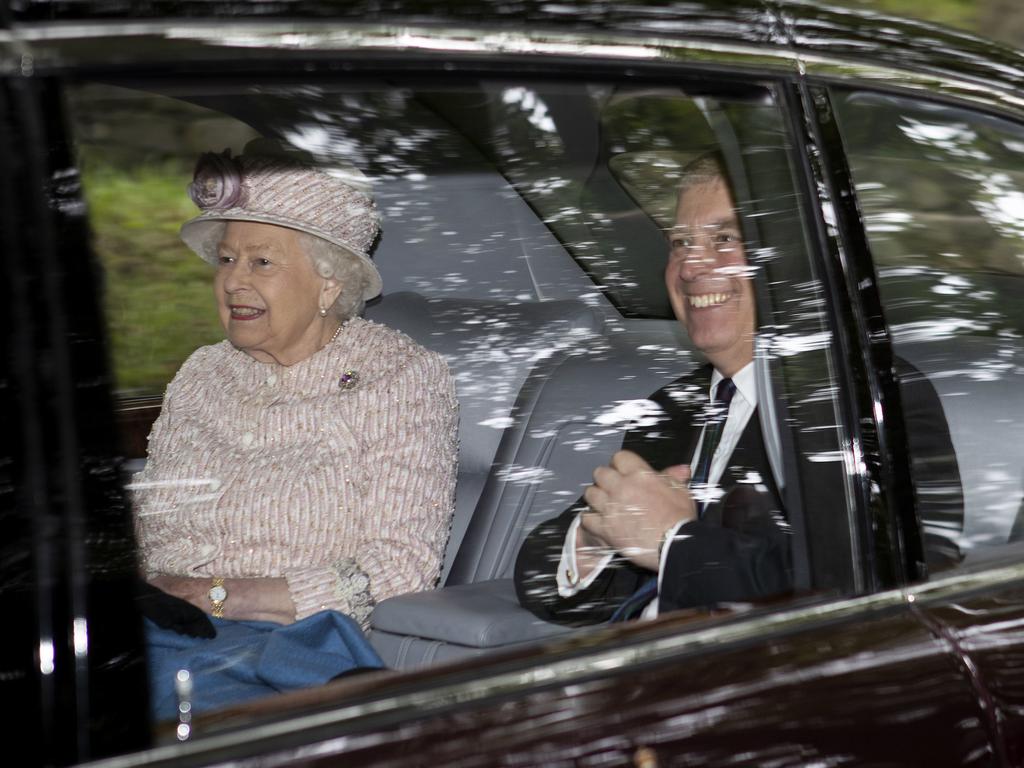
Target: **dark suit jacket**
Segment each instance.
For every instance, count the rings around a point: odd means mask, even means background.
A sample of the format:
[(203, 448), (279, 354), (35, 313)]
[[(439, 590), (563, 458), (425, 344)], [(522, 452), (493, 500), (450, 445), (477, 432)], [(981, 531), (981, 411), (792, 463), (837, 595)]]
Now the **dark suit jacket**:
[[(764, 450), (759, 418), (755, 409), (720, 481), (725, 496), (707, 508), (701, 519), (684, 524), (668, 550), (659, 598), (661, 611), (759, 599), (792, 591), (791, 530)], [(929, 569), (938, 570), (957, 564), (962, 556), (954, 540), (963, 527), (963, 499), (957, 463), (940, 399), (925, 375), (898, 356), (894, 361), (900, 386), (918, 514), (925, 525), (924, 544)], [(558, 595), (555, 576), (568, 528), (578, 512), (586, 506), (582, 498), (561, 515), (536, 527), (527, 537), (516, 561), (515, 582), (520, 602), (540, 618), (557, 623), (587, 624), (605, 621), (652, 574), (618, 555), (588, 588), (567, 599)], [(703, 426), (712, 367), (706, 366), (655, 393), (650, 399), (659, 404), (665, 414), (656, 424), (635, 428), (626, 433), (622, 447), (637, 452), (657, 470), (691, 461)]]
[[(755, 409), (718, 484), (725, 494), (716, 502), (709, 504), (700, 519), (685, 523), (669, 546), (659, 599), (661, 611), (742, 601), (785, 593), (792, 589), (790, 531), (764, 448), (759, 419)], [(520, 602), (543, 620), (584, 625), (607, 620), (621, 601), (635, 591), (652, 573), (617, 555), (590, 586), (569, 599), (558, 596), (555, 573), (568, 529), (578, 512), (586, 506), (582, 498), (560, 516), (542, 524), (529, 534), (517, 558), (515, 580)], [(622, 447), (636, 452), (657, 470), (691, 462), (705, 419), (712, 366), (705, 366), (655, 393), (651, 398), (662, 408), (663, 416), (654, 424), (629, 430)]]

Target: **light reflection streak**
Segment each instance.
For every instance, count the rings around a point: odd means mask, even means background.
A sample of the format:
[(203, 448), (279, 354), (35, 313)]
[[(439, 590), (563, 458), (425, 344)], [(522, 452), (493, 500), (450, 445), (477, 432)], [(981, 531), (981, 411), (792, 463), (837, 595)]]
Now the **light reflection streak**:
[(515, 420), (510, 416), (495, 416), (476, 423), (480, 426), (483, 426), (499, 430), (507, 429), (515, 424)]
[(885, 211), (887, 212), (869, 213), (864, 216), (867, 230), (873, 234), (880, 233), (895, 233), (902, 232), (909, 225), (914, 223), (914, 217), (911, 213), (904, 211)]
[(975, 199), (970, 202), (987, 221), (1003, 236), (1017, 240), (1024, 239), (1024, 192), (1014, 187), (1012, 179), (1005, 172), (979, 176), (979, 182), (987, 199)]
[(44, 675), (49, 675), (53, 673), (55, 669), (55, 651), (52, 639), (41, 639), (39, 645), (39, 666), (40, 672)]
[(980, 322), (974, 319), (961, 317), (947, 317), (911, 322), (894, 324), (890, 327), (894, 343), (902, 343), (906, 344), (949, 340), (962, 333), (978, 333), (988, 331), (991, 326), (986, 323)]
[(647, 399), (619, 400), (609, 409), (597, 415), (594, 419), (595, 423), (601, 425), (622, 425), (635, 428), (655, 426), (664, 416), (664, 411), (656, 402)]
[(844, 462), (846, 459), (846, 453), (840, 450), (809, 454), (807, 460), (813, 463), (823, 463)]
[[(1018, 617), (1011, 620), (996, 622), (975, 624), (958, 630), (958, 635), (963, 638), (972, 639), (980, 636), (984, 640), (984, 644), (973, 647), (995, 647), (1008, 645), (1019, 646), (1021, 642), (1021, 633), (1024, 629), (1024, 617)], [(991, 636), (995, 633), (1009, 633), (1016, 633), (1011, 637), (998, 638)], [(989, 615), (989, 611), (984, 611), (979, 615), (983, 617)]]
[(543, 482), (554, 474), (551, 470), (541, 466), (524, 466), (512, 464), (500, 469), (496, 472), (496, 476), (502, 481), (520, 484), (539, 484)]
[(88, 655), (88, 624), (86, 619), (82, 617), (74, 618), (73, 625), (73, 644), (75, 656), (79, 659)]
[(808, 352), (828, 349), (831, 341), (831, 331), (822, 331), (815, 333), (799, 335), (795, 334), (778, 334), (772, 338), (771, 352), (776, 355), (785, 357), (802, 354)]
[[(547, 133), (556, 133), (557, 129), (546, 104), (533, 90), (521, 86), (505, 89), (502, 95), (502, 102), (508, 105), (518, 105), (527, 115), (527, 120), (535, 127)], [(553, 181), (560, 182), (563, 186), (570, 183), (566, 180), (556, 179)]]
[(965, 157), (981, 161), (987, 161), (991, 158), (985, 153), (968, 149), (972, 145), (978, 143), (978, 134), (965, 123), (930, 123), (905, 115), (899, 128), (904, 135), (915, 143), (942, 150), (951, 155)]

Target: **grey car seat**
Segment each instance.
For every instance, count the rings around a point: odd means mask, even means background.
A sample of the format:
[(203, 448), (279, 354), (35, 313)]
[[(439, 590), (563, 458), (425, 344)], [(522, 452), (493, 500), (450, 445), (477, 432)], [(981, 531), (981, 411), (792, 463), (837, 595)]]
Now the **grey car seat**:
[(675, 322), (639, 321), (604, 334), (599, 312), (577, 301), (502, 303), (471, 300), (425, 299), (414, 294), (386, 296), (367, 316), (401, 329), (447, 357), (455, 378), (461, 407), (460, 459), (455, 518), (440, 590), (400, 596), (381, 602), (373, 613), (371, 639), (387, 663), (400, 669), (469, 656), (567, 631), (534, 618), (517, 604), (511, 576), (523, 536), (542, 520), (554, 516), (571, 504), (590, 481), (593, 469), (620, 446), (622, 435), (648, 394), (686, 372), (696, 361), (682, 349)]

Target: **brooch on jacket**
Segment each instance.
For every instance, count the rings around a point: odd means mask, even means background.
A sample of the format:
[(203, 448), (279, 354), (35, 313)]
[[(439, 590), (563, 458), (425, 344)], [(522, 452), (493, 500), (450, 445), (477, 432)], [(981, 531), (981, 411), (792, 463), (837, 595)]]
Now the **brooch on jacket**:
[(359, 381), (359, 374), (354, 370), (346, 369), (339, 378), (338, 386), (342, 391), (354, 389), (357, 385)]

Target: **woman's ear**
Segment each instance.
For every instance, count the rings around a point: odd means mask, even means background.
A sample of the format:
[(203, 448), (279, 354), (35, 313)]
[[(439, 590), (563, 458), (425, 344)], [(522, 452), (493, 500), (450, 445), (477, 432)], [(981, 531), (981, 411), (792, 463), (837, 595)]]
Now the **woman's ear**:
[(330, 308), (338, 298), (342, 290), (342, 286), (340, 282), (333, 278), (325, 278), (323, 282), (323, 286), (321, 290), (320, 301), (320, 306), (326, 308)]

